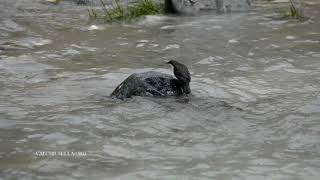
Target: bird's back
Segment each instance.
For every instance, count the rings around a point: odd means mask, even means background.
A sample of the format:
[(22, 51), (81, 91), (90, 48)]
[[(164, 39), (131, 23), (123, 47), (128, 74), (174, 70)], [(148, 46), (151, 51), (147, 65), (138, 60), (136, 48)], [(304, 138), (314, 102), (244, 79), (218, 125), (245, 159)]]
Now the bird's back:
[(176, 62), (174, 65), (174, 74), (178, 80), (180, 80), (186, 83), (189, 83), (191, 80), (190, 74), (188, 68), (184, 65), (180, 63)]

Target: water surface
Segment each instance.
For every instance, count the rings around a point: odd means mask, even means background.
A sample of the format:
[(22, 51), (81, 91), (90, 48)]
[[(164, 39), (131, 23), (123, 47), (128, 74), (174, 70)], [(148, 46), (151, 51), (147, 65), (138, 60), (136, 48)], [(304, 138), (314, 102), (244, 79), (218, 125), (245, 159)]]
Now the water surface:
[[(255, 7), (250, 13), (236, 13), (220, 15), (212, 14), (184, 17), (151, 16), (132, 24), (104, 24), (88, 20), (85, 6), (75, 6), (67, 1), (55, 6), (33, 1), (17, 1), (1, 0), (0, 6), (0, 54), (0, 179), (168, 179), (251, 179), (255, 180), (276, 179), (318, 179), (320, 167), (320, 38), (319, 4), (308, 5), (306, 12), (310, 19), (303, 22), (281, 19), (265, 3)], [(118, 84), (132, 73), (153, 70), (172, 74), (172, 69), (163, 62), (171, 58), (181, 61), (189, 67), (192, 77), (190, 97), (166, 98), (135, 97), (122, 102), (110, 99), (109, 95)], [(44, 152), (86, 152), (86, 156), (41, 156), (37, 153)]]

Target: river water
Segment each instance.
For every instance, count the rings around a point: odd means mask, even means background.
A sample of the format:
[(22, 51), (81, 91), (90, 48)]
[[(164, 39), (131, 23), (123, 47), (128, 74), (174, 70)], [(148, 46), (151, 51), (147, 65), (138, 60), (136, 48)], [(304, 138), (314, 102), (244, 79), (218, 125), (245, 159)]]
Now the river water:
[[(79, 179), (138, 179), (180, 179), (284, 180), (315, 180), (320, 178), (320, 23), (320, 3), (312, 0), (306, 7), (306, 13), (311, 19), (302, 22), (280, 19), (275, 11), (277, 4), (258, 3), (251, 12), (217, 15), (213, 13), (186, 17), (150, 16), (135, 23), (119, 24), (104, 24), (88, 20), (86, 6), (75, 6), (68, 1), (55, 6), (35, 0), (1, 0), (0, 6), (0, 179), (62, 179), (66, 180)], [(172, 74), (172, 68), (163, 62), (169, 59), (175, 59), (187, 65), (192, 75), (191, 96), (175, 98), (154, 98), (136, 97), (123, 101), (115, 101), (108, 96), (119, 83), (132, 73), (153, 70)], [(65, 153), (85, 153), (70, 156)], [(45, 152), (58, 154), (49, 155)]]

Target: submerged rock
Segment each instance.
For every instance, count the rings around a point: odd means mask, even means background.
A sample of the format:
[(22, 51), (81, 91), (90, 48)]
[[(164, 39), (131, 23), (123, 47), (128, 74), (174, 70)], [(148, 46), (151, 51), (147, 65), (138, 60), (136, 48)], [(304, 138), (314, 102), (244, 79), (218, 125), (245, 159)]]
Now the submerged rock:
[(129, 98), (133, 96), (143, 96), (160, 97), (175, 96), (183, 94), (181, 88), (179, 81), (171, 75), (152, 71), (148, 72), (140, 73), (135, 73), (131, 75), (126, 79), (112, 92), (111, 97), (121, 99)]

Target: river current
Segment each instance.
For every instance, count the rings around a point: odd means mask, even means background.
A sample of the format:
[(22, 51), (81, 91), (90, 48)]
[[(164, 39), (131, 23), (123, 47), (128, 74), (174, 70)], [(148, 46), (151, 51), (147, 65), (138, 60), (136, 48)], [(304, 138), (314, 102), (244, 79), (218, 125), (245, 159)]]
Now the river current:
[[(274, 9), (279, 4), (256, 3), (250, 12), (225, 14), (212, 13), (195, 16), (149, 16), (134, 23), (118, 24), (106, 24), (88, 20), (87, 6), (77, 6), (67, 1), (54, 6), (37, 0), (0, 0), (0, 179), (60, 179), (69, 180), (78, 179), (147, 180), (156, 179), (171, 180), (175, 179), (274, 180), (317, 180), (320, 176), (320, 5), (318, 1), (307, 1), (305, 12), (310, 19), (303, 22), (280, 18)], [(132, 73), (152, 70), (172, 74), (172, 69), (164, 61), (175, 59), (187, 65), (192, 75), (191, 87), (192, 95), (188, 97), (168, 98), (134, 97), (121, 102), (108, 97), (115, 87)]]

